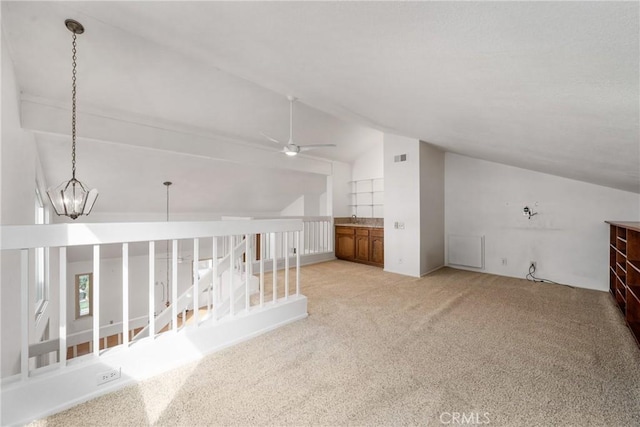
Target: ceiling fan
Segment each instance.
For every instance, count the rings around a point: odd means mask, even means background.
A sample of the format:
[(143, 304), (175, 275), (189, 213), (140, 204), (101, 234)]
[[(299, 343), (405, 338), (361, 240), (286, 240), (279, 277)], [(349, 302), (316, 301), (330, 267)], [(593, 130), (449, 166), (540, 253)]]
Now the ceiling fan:
[(278, 140), (263, 133), (262, 134), (264, 137), (273, 142), (280, 145), (284, 145), (282, 152), (289, 156), (296, 156), (298, 153), (315, 149), (319, 148), (330, 147), (336, 147), (336, 144), (323, 144), (301, 145), (295, 144), (293, 141), (293, 104), (296, 100), (296, 98), (292, 96), (288, 96), (287, 98), (290, 102), (290, 131), (288, 143), (284, 143)]

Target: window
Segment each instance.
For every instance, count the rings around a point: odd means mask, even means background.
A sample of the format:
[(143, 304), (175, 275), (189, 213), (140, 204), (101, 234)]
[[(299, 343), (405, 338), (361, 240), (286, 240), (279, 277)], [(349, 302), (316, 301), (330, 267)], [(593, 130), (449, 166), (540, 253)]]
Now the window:
[[(35, 299), (36, 319), (40, 316), (45, 309), (48, 298), (47, 268), (48, 256), (48, 249), (42, 248), (35, 248)], [(35, 198), (35, 224), (46, 224), (46, 216), (44, 204), (39, 189), (38, 184), (36, 181)]]
[(75, 275), (76, 303), (76, 319), (85, 316), (92, 316), (92, 273), (84, 273)]

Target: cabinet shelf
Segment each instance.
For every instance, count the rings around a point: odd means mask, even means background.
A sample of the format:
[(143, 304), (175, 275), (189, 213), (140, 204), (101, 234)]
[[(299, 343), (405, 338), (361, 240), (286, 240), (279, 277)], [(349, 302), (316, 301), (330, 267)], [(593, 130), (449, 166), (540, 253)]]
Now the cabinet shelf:
[(349, 181), (352, 190), (348, 193), (351, 201), (349, 205), (352, 214), (361, 217), (383, 217), (383, 210), (384, 204), (382, 200), (384, 192), (383, 188), (384, 178), (373, 178), (371, 179)]
[(610, 226), (610, 277), (609, 290), (639, 346), (640, 346), (640, 222), (616, 222), (606, 221)]

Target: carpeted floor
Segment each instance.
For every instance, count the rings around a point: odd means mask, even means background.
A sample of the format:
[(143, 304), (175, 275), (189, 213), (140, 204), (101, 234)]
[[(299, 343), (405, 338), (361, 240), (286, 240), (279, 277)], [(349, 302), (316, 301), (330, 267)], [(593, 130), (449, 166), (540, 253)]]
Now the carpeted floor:
[(640, 351), (608, 294), (445, 268), (419, 280), (384, 272), (380, 269), (341, 261), (335, 261), (302, 268), (303, 292), (309, 299), (309, 318), (205, 358), (201, 361), (33, 423), (46, 426), (93, 425), (347, 425), (435, 425), (486, 424), (500, 426), (640, 426)]

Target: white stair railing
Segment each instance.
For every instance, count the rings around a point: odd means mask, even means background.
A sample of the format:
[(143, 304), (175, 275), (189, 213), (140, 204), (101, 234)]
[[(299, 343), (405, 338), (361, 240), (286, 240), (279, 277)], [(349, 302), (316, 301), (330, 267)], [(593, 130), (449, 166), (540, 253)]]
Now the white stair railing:
[[(30, 369), (30, 358), (52, 350), (52, 342), (57, 341), (58, 361), (53, 368), (64, 369), (67, 364), (67, 347), (77, 344), (75, 338), (67, 333), (67, 312), (76, 308), (67, 306), (67, 247), (91, 246), (93, 256), (92, 329), (90, 340), (93, 358), (100, 357), (109, 351), (104, 340), (119, 327), (122, 335), (120, 347), (130, 345), (129, 330), (139, 325), (140, 318), (129, 319), (130, 306), (137, 301), (129, 301), (130, 271), (130, 248), (133, 243), (148, 242), (148, 299), (146, 338), (139, 333), (136, 339), (154, 340), (159, 329), (164, 328), (164, 316), (174, 320), (172, 331), (178, 332), (176, 319), (179, 312), (188, 307), (194, 307), (193, 327), (198, 328), (201, 322), (198, 316), (203, 294), (208, 293), (207, 308), (215, 314), (206, 318), (215, 322), (224, 315), (233, 316), (251, 314), (252, 310), (266, 307), (265, 292), (264, 262), (272, 257), (275, 265), (276, 257), (275, 244), (272, 252), (263, 244), (256, 250), (257, 235), (264, 242), (267, 235), (274, 243), (281, 240), (285, 253), (291, 254), (289, 248), (295, 248), (296, 294), (290, 293), (289, 278), (289, 256), (285, 257), (284, 296), (278, 296), (278, 275), (273, 273), (273, 300), (268, 304), (278, 304), (300, 294), (300, 259), (303, 225), (302, 219), (274, 219), (268, 220), (196, 222), (67, 224), (28, 226), (0, 226), (0, 251), (21, 251), (19, 283), (21, 293), (20, 350), (20, 378), (26, 381), (35, 369)], [(40, 343), (28, 334), (35, 321), (30, 312), (30, 253), (41, 247), (49, 248), (57, 253), (59, 277), (49, 279), (51, 292), (57, 292), (59, 304), (58, 328), (52, 332), (53, 339)], [(100, 313), (101, 293), (108, 291), (109, 286), (101, 286), (101, 247), (114, 244), (121, 245), (122, 273), (122, 321), (110, 326)], [(193, 239), (193, 259), (197, 261), (202, 253), (207, 251), (213, 259), (218, 259), (221, 243), (226, 242), (226, 253), (213, 265), (211, 277), (201, 285), (196, 262), (193, 271), (191, 286), (178, 297), (178, 239)], [(172, 276), (170, 294), (173, 302), (168, 310), (155, 317), (155, 241), (171, 241), (171, 256)], [(260, 273), (258, 277), (260, 297), (253, 307), (250, 295), (252, 290), (253, 264), (258, 251), (260, 254)], [(219, 309), (225, 304), (221, 287), (226, 285), (228, 292), (228, 314)], [(244, 292), (237, 279), (244, 272)], [(244, 304), (236, 306), (236, 297), (244, 297)], [(228, 283), (221, 283), (224, 275)]]

